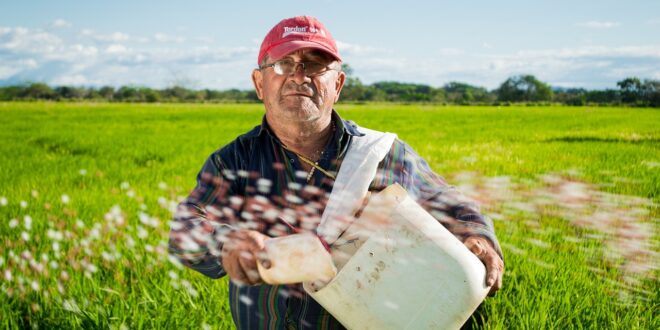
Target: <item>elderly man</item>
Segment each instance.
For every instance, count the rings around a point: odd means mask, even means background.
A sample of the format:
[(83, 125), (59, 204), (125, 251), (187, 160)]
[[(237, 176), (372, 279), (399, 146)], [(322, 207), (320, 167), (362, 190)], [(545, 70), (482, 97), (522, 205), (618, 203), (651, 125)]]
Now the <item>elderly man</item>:
[[(263, 254), (264, 242), (270, 238), (304, 230), (315, 232), (317, 228), (337, 175), (351, 146), (363, 139), (367, 130), (341, 118), (332, 108), (338, 100), (346, 77), (341, 70), (341, 58), (330, 32), (314, 17), (302, 16), (282, 20), (267, 34), (261, 46), (258, 58), (259, 67), (251, 73), (257, 96), (264, 102), (265, 115), (261, 124), (212, 154), (207, 160), (197, 178), (198, 184), (187, 199), (180, 204), (172, 226), (169, 250), (186, 265), (212, 278), (229, 275), (229, 301), (234, 321), (239, 329), (272, 328), (342, 328), (339, 323), (301, 289), (301, 285), (264, 285), (257, 269), (257, 261), (269, 268)], [(369, 191), (379, 191), (391, 184), (398, 183), (460, 240), (485, 264), (487, 272), (486, 283), (493, 293), (500, 288), (504, 266), (501, 252), (491, 224), (471, 203), (447, 203), (459, 194), (445, 183), (412, 148), (399, 139), (395, 139), (377, 164), (377, 173), (369, 185)]]

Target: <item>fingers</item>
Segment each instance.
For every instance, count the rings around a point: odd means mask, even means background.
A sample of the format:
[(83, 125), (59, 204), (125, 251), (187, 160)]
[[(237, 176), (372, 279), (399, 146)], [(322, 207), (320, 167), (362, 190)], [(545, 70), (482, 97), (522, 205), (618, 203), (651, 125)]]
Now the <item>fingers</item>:
[(258, 284), (262, 282), (260, 275), (259, 275), (256, 263), (256, 259), (254, 255), (250, 252), (246, 251), (241, 251), (243, 252), (239, 252), (239, 256), (238, 260), (239, 260), (240, 267), (245, 275), (247, 284), (252, 285)]
[(258, 232), (249, 230), (238, 230), (228, 234), (227, 239), (222, 250), (222, 264), (225, 270), (231, 279), (238, 283), (252, 285), (263, 283), (257, 267), (257, 259), (261, 262), (263, 267), (270, 268), (270, 262), (264, 252), (264, 242), (268, 237)]
[(497, 254), (493, 251), (492, 253), (488, 253), (484, 260), (482, 260), (486, 266), (487, 274), (486, 284), (491, 287), (488, 295), (494, 295), (502, 286), (502, 277), (504, 269), (504, 266), (502, 261)]
[(468, 249), (474, 253), (482, 262), (485, 266), (486, 270), (486, 285), (490, 287), (489, 295), (494, 295), (502, 286), (502, 278), (504, 270), (504, 263), (492, 246), (484, 237), (469, 237), (464, 243)]

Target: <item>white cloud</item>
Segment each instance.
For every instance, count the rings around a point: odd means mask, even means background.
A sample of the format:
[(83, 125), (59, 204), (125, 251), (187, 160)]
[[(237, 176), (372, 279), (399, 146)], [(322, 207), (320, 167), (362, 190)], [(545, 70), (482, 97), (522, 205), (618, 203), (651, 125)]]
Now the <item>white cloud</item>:
[[(176, 37), (164, 34), (153, 35), (149, 38), (119, 32), (103, 34), (87, 29), (74, 36), (60, 29), (49, 31), (16, 27), (0, 27), (0, 85), (28, 81), (42, 81), (53, 84), (92, 85), (123, 85), (127, 84), (146, 85), (158, 88), (182, 82), (197, 88), (252, 88), (250, 73), (255, 66), (259, 43), (248, 42), (244, 47), (215, 47), (211, 42), (192, 48), (184, 41), (178, 44)], [(570, 87), (615, 88), (616, 81), (632, 75), (657, 79), (660, 75), (660, 45), (635, 45), (616, 47), (594, 46), (529, 50), (507, 51), (478, 47), (477, 51), (454, 48), (439, 48), (433, 51), (402, 55), (399, 51), (372, 46), (338, 42), (343, 59), (354, 69), (354, 74), (366, 83), (387, 80), (411, 82), (440, 86), (450, 81), (460, 81), (493, 89), (511, 75), (528, 73), (552, 84)], [(191, 37), (189, 41), (196, 41), (201, 37)]]
[(366, 57), (356, 56), (348, 56), (344, 59), (353, 67), (356, 76), (360, 77), (364, 83), (370, 83), (385, 80), (392, 80), (414, 82), (440, 86), (450, 81), (460, 81), (493, 89), (510, 76), (520, 74), (533, 74), (538, 78), (551, 84), (567, 86), (567, 83), (573, 83), (572, 87), (599, 88), (615, 88), (617, 81), (629, 76), (637, 76), (641, 78), (654, 78), (660, 71), (660, 45), (650, 46), (601, 47), (592, 46), (585, 47), (537, 50), (524, 50), (508, 53), (484, 53), (456, 52), (444, 50), (440, 51), (443, 56), (414, 58), (388, 55)]
[(12, 52), (43, 53), (52, 53), (59, 49), (64, 45), (62, 40), (54, 34), (38, 29), (31, 30), (23, 27), (16, 27), (14, 28), (0, 28), (0, 50)]
[(119, 32), (114, 32), (109, 34), (105, 34), (99, 33), (91, 29), (82, 29), (79, 34), (84, 37), (88, 37), (96, 41), (101, 42), (115, 43), (124, 42), (131, 40), (131, 36), (125, 33)]
[(84, 75), (80, 74), (76, 74), (72, 75), (62, 75), (57, 77), (51, 81), (50, 82), (51, 84), (56, 85), (85, 85), (90, 83), (90, 82)]
[(588, 21), (586, 22), (581, 22), (576, 24), (577, 26), (586, 28), (595, 29), (607, 29), (616, 27), (620, 26), (620, 22), (599, 21)]
[(133, 84), (163, 87), (174, 81), (181, 81), (172, 72), (184, 72), (191, 77), (190, 81), (199, 81), (199, 88), (251, 88), (249, 76), (254, 64), (257, 52), (257, 47), (244, 47), (224, 48), (207, 45), (200, 47), (182, 47), (183, 38), (161, 34), (155, 36), (151, 39), (119, 32), (108, 34), (102, 34), (90, 29), (81, 29), (76, 37), (58, 30), (48, 31), (18, 27), (0, 27), (0, 84), (12, 84), (27, 81), (43, 81), (51, 84), (82, 85), (116, 85)]
[(442, 48), (438, 51), (438, 55), (443, 56), (457, 56), (465, 54), (465, 51), (461, 49), (453, 48)]
[(72, 26), (72, 23), (69, 22), (63, 19), (57, 19), (52, 22), (51, 22), (50, 26), (54, 28), (67, 28)]
[(105, 53), (112, 54), (124, 54), (128, 52), (128, 48), (121, 44), (111, 44), (105, 49)]
[(173, 36), (162, 33), (157, 33), (153, 36), (155, 40), (160, 42), (169, 43), (173, 42), (176, 43), (181, 43), (185, 41), (185, 38), (178, 36)]

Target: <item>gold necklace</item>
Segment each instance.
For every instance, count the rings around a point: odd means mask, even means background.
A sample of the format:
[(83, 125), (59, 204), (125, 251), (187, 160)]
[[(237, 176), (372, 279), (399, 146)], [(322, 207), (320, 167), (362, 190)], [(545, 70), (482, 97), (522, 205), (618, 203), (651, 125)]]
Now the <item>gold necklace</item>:
[[(309, 183), (314, 173), (317, 169), (322, 173), (334, 180), (336, 179), (336, 176), (321, 167), (318, 163), (318, 161), (313, 161), (309, 158), (291, 149), (285, 145), (281, 144), (283, 148), (293, 153), (302, 161), (312, 166), (312, 167), (307, 175), (306, 180)], [(335, 130), (335, 125), (334, 121), (331, 121), (331, 131), (329, 139), (330, 139)], [(319, 159), (323, 156), (324, 152), (321, 152), (319, 158)]]
[[(293, 153), (302, 161), (312, 166), (312, 167), (306, 178), (306, 179), (308, 183), (311, 179), (315, 170), (319, 170), (320, 172), (333, 179), (333, 180), (336, 179), (336, 176), (324, 169), (319, 165), (318, 166), (318, 161), (313, 161), (305, 156), (287, 147), (286, 145), (282, 144), (282, 147), (287, 150)], [(323, 153), (320, 154), (323, 155)]]

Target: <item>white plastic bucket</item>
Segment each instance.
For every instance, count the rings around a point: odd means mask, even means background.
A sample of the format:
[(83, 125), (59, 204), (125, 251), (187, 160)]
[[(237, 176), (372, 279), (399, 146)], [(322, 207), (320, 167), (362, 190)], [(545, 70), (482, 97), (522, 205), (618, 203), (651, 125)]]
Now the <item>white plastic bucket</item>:
[(262, 266), (260, 262), (257, 262), (258, 270), (260, 275), (265, 282), (271, 284), (285, 284), (320, 281), (325, 284), (332, 279), (336, 274), (337, 270), (332, 261), (332, 257), (325, 249), (318, 237), (310, 233), (303, 233), (269, 239), (265, 241), (265, 250), (272, 266), (267, 269)]
[(333, 247), (333, 256), (339, 272), (326, 286), (317, 291), (310, 283), (302, 283), (305, 290), (348, 329), (459, 329), (484, 299), (490, 289), (485, 284), (485, 268), (481, 261), (435, 219), (407, 195), (406, 191), (397, 184), (389, 187), (372, 199), (365, 209), (361, 217), (351, 225)]

